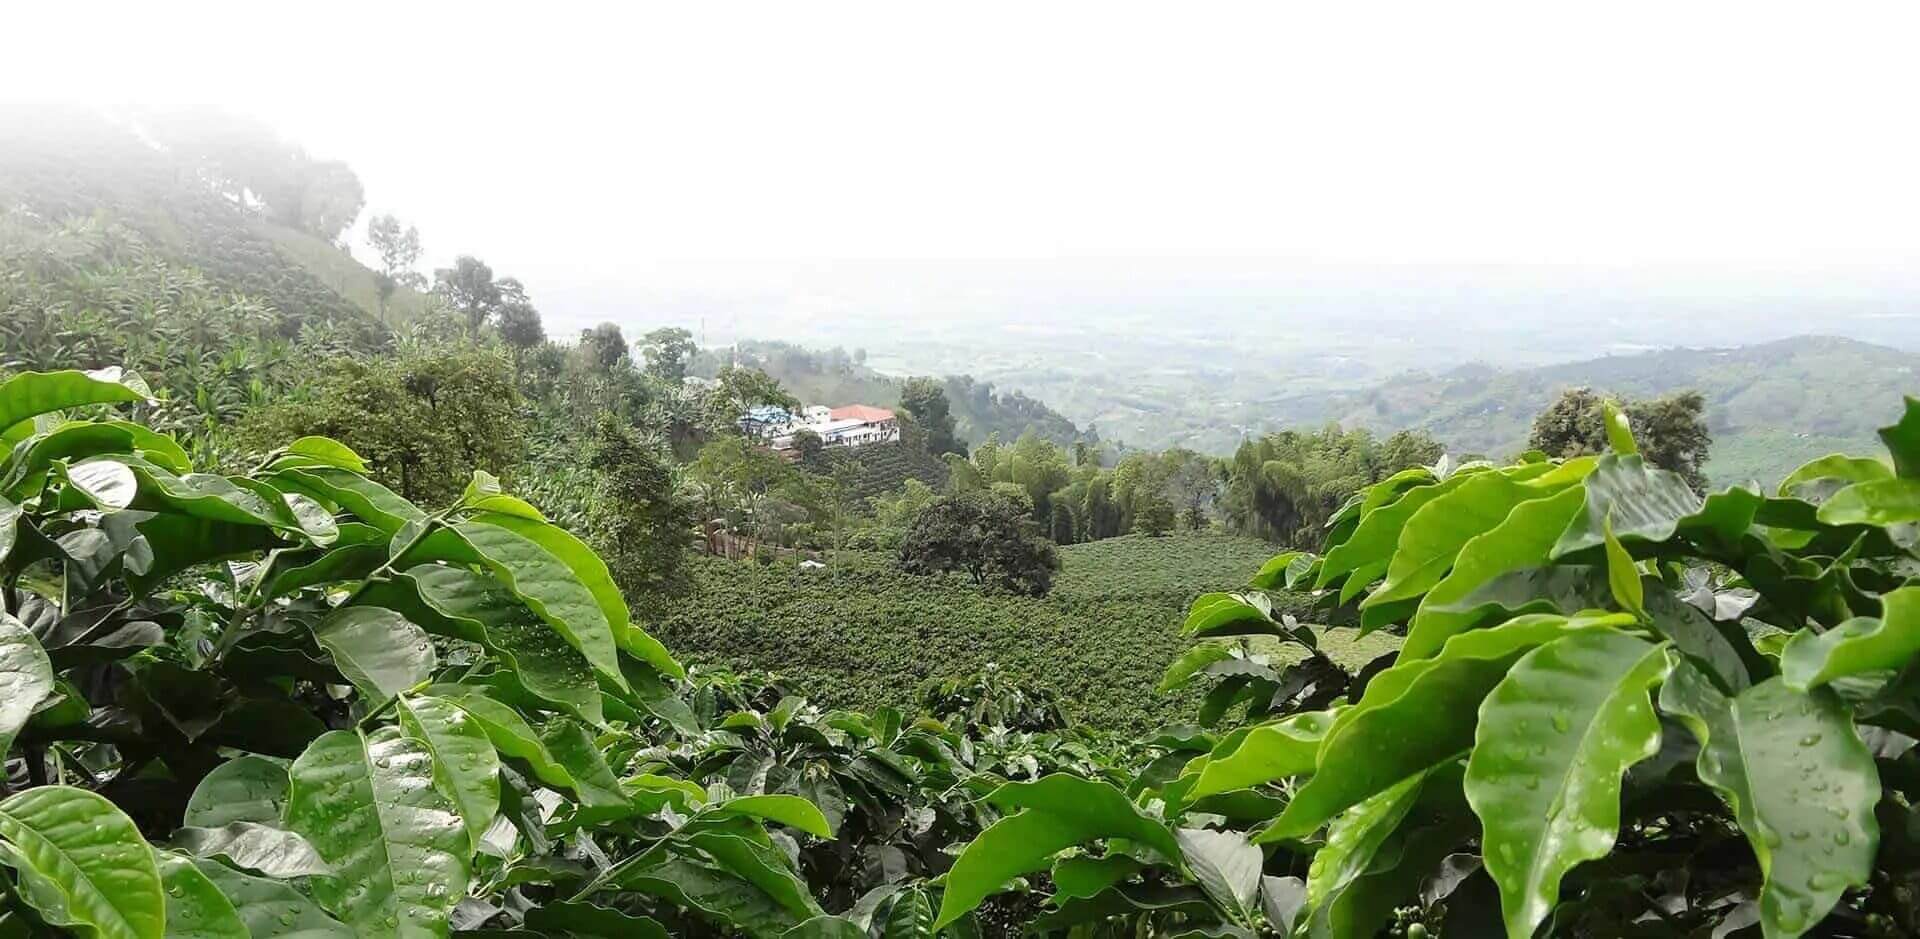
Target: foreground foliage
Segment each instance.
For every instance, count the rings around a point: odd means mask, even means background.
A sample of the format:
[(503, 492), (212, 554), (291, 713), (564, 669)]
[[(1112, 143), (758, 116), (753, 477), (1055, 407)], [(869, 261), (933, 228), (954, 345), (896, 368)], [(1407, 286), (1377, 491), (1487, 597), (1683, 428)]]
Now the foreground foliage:
[[(1214, 673), (1210, 704), (1261, 718), (1180, 765), (1157, 762), (1124, 784), (1058, 775), (1001, 787), (986, 798), (1008, 814), (968, 846), (949, 875), (939, 923), (953, 923), (1013, 877), (1050, 873), (1054, 888), (1042, 929), (1072, 926), (1100, 934), (1373, 936), (1380, 933), (1462, 936), (1897, 936), (1920, 929), (1916, 892), (1915, 657), (1920, 651), (1920, 592), (1909, 584), (1920, 504), (1920, 400), (1909, 399), (1904, 418), (1882, 432), (1892, 462), (1832, 456), (1800, 468), (1773, 494), (1734, 488), (1699, 498), (1680, 475), (1648, 466), (1619, 412), (1608, 409), (1606, 455), (1406, 470), (1357, 494), (1332, 518), (1326, 555), (1284, 554), (1265, 566), (1248, 593), (1202, 596), (1189, 615), (1188, 632), (1205, 641), (1168, 671), (1170, 685)], [(1314, 699), (1310, 661), (1279, 671), (1247, 658), (1234, 637), (1267, 635), (1311, 645), (1315, 635), (1272, 611), (1265, 590), (1307, 590), (1330, 620), (1406, 631), (1404, 649), (1365, 669), (1338, 697)]]

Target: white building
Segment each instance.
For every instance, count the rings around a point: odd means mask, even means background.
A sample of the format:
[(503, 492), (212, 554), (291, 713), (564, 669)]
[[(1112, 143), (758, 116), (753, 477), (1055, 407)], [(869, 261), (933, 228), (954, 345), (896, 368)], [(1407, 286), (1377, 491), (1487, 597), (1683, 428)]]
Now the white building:
[(804, 408), (796, 420), (779, 430), (769, 443), (777, 450), (792, 451), (794, 434), (803, 429), (816, 434), (827, 447), (842, 446), (854, 447), (868, 444), (896, 442), (900, 439), (900, 426), (896, 414), (888, 409), (856, 404), (835, 408), (817, 405)]

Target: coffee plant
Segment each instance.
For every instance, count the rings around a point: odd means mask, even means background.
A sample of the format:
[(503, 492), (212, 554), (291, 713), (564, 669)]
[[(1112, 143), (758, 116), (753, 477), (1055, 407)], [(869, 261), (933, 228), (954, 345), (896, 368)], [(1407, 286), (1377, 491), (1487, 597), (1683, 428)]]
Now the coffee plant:
[(979, 831), (978, 781), (1097, 771), (1094, 759), (1052, 735), (993, 731), (974, 739), (894, 712), (822, 714), (802, 701), (719, 679), (696, 681), (633, 618), (604, 565), (585, 545), (480, 473), (453, 504), (428, 512), (369, 479), (359, 455), (324, 437), (296, 439), (243, 476), (196, 473), (174, 439), (111, 414), (112, 405), (146, 400), (145, 385), (116, 371), (18, 374), (0, 389), (0, 746), (9, 756), (0, 816), (0, 862), (7, 870), (0, 936), (170, 937), (685, 936), (925, 935), (950, 843)]
[[(1035, 929), (1072, 935), (1573, 937), (1906, 936), (1920, 934), (1920, 756), (1920, 589), (1913, 549), (1920, 536), (1920, 400), (1909, 399), (1902, 420), (1882, 432), (1891, 461), (1832, 456), (1802, 466), (1773, 493), (1735, 487), (1700, 498), (1680, 476), (1645, 463), (1622, 416), (1608, 410), (1610, 453), (1560, 461), (1529, 453), (1510, 467), (1479, 463), (1404, 470), (1356, 494), (1329, 521), (1324, 556), (1294, 552), (1272, 559), (1244, 593), (1203, 595), (1193, 606), (1185, 631), (1202, 641), (1169, 669), (1168, 686), (1215, 676), (1204, 716), (1248, 720), (1195, 755), (1175, 749), (1127, 781), (1061, 773), (1003, 784), (983, 800), (1003, 815), (967, 846), (947, 875), (937, 926), (950, 925), (1009, 884), (1052, 887)], [(1317, 634), (1275, 610), (1267, 591), (1306, 591), (1323, 621), (1404, 634), (1402, 649), (1351, 675), (1313, 655), (1287, 668), (1272, 667), (1249, 639), (1314, 646)]]

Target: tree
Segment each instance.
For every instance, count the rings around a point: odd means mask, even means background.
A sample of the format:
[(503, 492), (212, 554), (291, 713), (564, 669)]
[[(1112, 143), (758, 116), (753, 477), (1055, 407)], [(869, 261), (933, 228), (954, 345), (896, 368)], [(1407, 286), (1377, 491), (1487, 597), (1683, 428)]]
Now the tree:
[(312, 386), (304, 396), (251, 413), (240, 426), (241, 439), (260, 451), (303, 435), (335, 437), (366, 457), (374, 477), (411, 500), (438, 506), (456, 499), (475, 469), (507, 477), (525, 454), (524, 432), (518, 416), (521, 403), (507, 363), (497, 350), (466, 346), (405, 349), (395, 356), (370, 359), (335, 357), (312, 363)]
[(708, 409), (714, 426), (731, 426), (749, 409), (756, 406), (772, 406), (794, 411), (800, 406), (798, 400), (783, 389), (778, 381), (759, 369), (731, 366), (720, 369), (714, 388), (708, 394)]
[(1145, 501), (1136, 507), (1134, 514), (1134, 531), (1153, 537), (1164, 536), (1172, 530), (1176, 522), (1178, 514), (1173, 504), (1157, 493), (1147, 497)]
[(469, 334), (477, 336), (490, 317), (496, 313), (501, 301), (501, 293), (490, 266), (470, 255), (462, 255), (457, 258), (453, 267), (437, 269), (435, 273), (435, 290), (454, 308), (465, 315)]
[(602, 372), (609, 372), (629, 357), (626, 341), (619, 325), (609, 322), (603, 322), (592, 328), (582, 331), (579, 344), (591, 363)]
[(368, 223), (367, 238), (379, 258), (381, 268), (376, 273), (376, 284), (379, 295), (381, 319), (385, 322), (388, 302), (401, 285), (418, 290), (424, 285), (424, 278), (413, 270), (423, 250), (417, 227), (407, 226), (403, 231), (399, 219), (390, 213), (373, 217)]
[(940, 498), (921, 512), (902, 540), (899, 566), (908, 573), (927, 574), (958, 570), (966, 571), (975, 584), (1032, 596), (1046, 595), (1060, 563), (1053, 543), (1040, 536), (1027, 510), (1012, 500), (993, 492), (974, 492)]
[(816, 465), (824, 451), (825, 445), (821, 437), (811, 429), (801, 428), (792, 435), (792, 448), (799, 454), (800, 464), (808, 466)]
[(694, 506), (678, 492), (672, 466), (630, 426), (604, 413), (596, 423), (588, 462), (598, 478), (587, 517), (590, 534), (628, 601), (649, 619), (658, 617), (664, 600), (684, 594), (689, 585), (686, 557), (696, 525)]
[(338, 242), (343, 233), (350, 230), (365, 204), (363, 188), (355, 173), (342, 161), (307, 161), (301, 166), (303, 183), (300, 189), (298, 219), (298, 226), (330, 242)]
[(767, 501), (777, 488), (799, 474), (795, 468), (777, 455), (738, 436), (723, 436), (709, 442), (687, 468), (688, 478), (703, 495), (708, 505), (708, 517), (738, 511), (742, 517), (742, 526), (754, 540), (755, 553), (762, 533), (763, 511)]
[(966, 455), (966, 446), (956, 437), (956, 423), (943, 385), (935, 379), (926, 377), (912, 377), (902, 385), (900, 406), (925, 428), (928, 435), (927, 450), (935, 455), (950, 453)]
[[(1712, 440), (1704, 417), (1705, 399), (1698, 391), (1681, 391), (1657, 399), (1623, 402), (1621, 408), (1630, 421), (1644, 458), (1654, 465), (1679, 473), (1695, 491), (1703, 493), (1706, 487), (1704, 470)], [(1528, 446), (1554, 457), (1570, 457), (1602, 453), (1609, 449), (1601, 396), (1588, 387), (1569, 388), (1534, 420)]]
[(1066, 499), (1053, 499), (1051, 503), (1051, 517), (1049, 529), (1050, 538), (1058, 545), (1072, 544), (1077, 540), (1076, 531), (1076, 523), (1071, 506)]
[(647, 373), (665, 382), (677, 385), (684, 381), (692, 358), (698, 351), (690, 331), (683, 328), (665, 327), (648, 332), (641, 338), (641, 349), (647, 363), (646, 368)]
[(529, 299), (524, 288), (516, 278), (503, 278), (497, 282), (501, 298), (497, 314), (496, 325), (502, 339), (513, 352), (516, 372), (524, 352), (546, 341), (540, 315)]

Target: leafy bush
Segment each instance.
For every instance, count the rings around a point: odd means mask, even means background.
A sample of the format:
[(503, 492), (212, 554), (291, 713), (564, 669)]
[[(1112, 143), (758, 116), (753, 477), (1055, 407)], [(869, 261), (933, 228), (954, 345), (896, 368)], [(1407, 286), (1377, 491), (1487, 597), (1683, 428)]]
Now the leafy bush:
[(1050, 589), (1053, 572), (1060, 566), (1054, 545), (1039, 534), (1029, 515), (1030, 509), (996, 492), (974, 492), (940, 498), (923, 509), (906, 532), (900, 547), (901, 570), (918, 574), (965, 571), (975, 584), (1040, 597)]
[(1341, 696), (1286, 707), (1177, 767), (1156, 763), (1123, 785), (1063, 774), (1003, 786), (985, 799), (1007, 814), (967, 847), (949, 874), (939, 923), (950, 923), (1016, 876), (1050, 870), (1054, 890), (1042, 928), (1084, 927), (1124, 934), (1252, 935), (1255, 930), (1323, 935), (1722, 936), (1756, 927), (1765, 936), (1911, 936), (1920, 926), (1916, 884), (1915, 670), (1920, 668), (1920, 591), (1909, 585), (1920, 505), (1920, 399), (1909, 399), (1904, 418), (1882, 432), (1892, 463), (1831, 455), (1797, 470), (1772, 495), (1736, 487), (1699, 498), (1681, 475), (1647, 465), (1619, 413), (1606, 415), (1612, 452), (1596, 457), (1404, 471), (1364, 491), (1334, 516), (1325, 556), (1294, 552), (1270, 560), (1246, 593), (1201, 596), (1185, 630), (1203, 641), (1168, 670), (1169, 685), (1217, 674), (1210, 702), (1262, 716), (1279, 700), (1304, 696), (1302, 670), (1257, 667), (1235, 645), (1247, 635), (1311, 645), (1317, 636), (1273, 609), (1267, 590), (1304, 590), (1326, 619), (1407, 630), (1402, 650), (1351, 677)]

